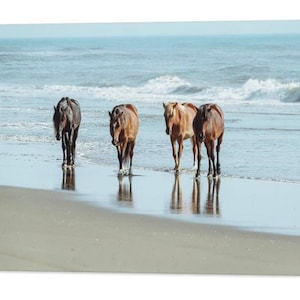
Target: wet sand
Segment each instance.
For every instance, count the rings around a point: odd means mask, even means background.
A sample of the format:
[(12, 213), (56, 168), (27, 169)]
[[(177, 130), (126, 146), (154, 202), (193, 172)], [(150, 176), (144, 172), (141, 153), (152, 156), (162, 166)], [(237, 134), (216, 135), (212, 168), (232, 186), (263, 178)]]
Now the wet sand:
[(82, 196), (73, 192), (38, 190), (1, 186), (0, 217), (0, 271), (74, 271), (117, 272), (183, 274), (211, 274), (300, 275), (300, 238), (296, 237), (248, 232), (241, 231), (224, 226), (197, 224), (156, 217), (142, 215), (124, 214), (79, 201)]
[(300, 206), (297, 196), (300, 192), (300, 185), (287, 183), (222, 177), (220, 181), (214, 183), (208, 180), (204, 174), (196, 181), (192, 172), (185, 170), (177, 177), (171, 172), (134, 169), (134, 177), (117, 178), (117, 167), (91, 165), (78, 156), (74, 172), (63, 171), (60, 166), (61, 162), (60, 155), (39, 145), (23, 145), (22, 152), (13, 145), (4, 144), (1, 151), (8, 154), (0, 162), (0, 271), (73, 271), (184, 274), (197, 274), (300, 275)]

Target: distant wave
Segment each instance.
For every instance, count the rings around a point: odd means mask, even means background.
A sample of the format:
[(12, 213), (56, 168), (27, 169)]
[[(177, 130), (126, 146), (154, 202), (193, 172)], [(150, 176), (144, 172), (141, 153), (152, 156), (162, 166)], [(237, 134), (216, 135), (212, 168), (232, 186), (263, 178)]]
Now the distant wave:
[(274, 103), (300, 103), (300, 82), (281, 82), (275, 79), (269, 78), (265, 80), (253, 79), (248, 79), (241, 87), (215, 86), (207, 87), (193, 84), (188, 81), (177, 76), (165, 75), (150, 79), (141, 85), (132, 86), (110, 83), (89, 84), (84, 86), (78, 85), (48, 85), (40, 86), (36, 85), (30, 86), (0, 86), (0, 94), (27, 94), (35, 93), (39, 96), (44, 93), (55, 93), (63, 96), (67, 95), (75, 97), (87, 97), (85, 96), (113, 101), (135, 101), (150, 102), (173, 101), (209, 101), (220, 102), (229, 104), (248, 103), (254, 102), (263, 104)]
[(246, 99), (269, 99), (278, 100), (286, 102), (300, 102), (300, 82), (294, 82), (282, 83), (277, 80), (273, 79), (261, 80), (254, 79), (250, 79), (244, 84), (243, 88), (246, 93)]

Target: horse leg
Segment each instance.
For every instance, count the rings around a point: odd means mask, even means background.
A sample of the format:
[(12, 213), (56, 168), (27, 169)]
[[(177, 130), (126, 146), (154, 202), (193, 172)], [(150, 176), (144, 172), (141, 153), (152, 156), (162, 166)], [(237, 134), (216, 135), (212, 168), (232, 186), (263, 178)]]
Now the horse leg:
[(115, 148), (117, 148), (117, 152), (119, 164), (119, 174), (121, 174), (121, 171), (123, 167), (121, 166), (123, 166), (122, 151), (121, 146), (119, 145)]
[(208, 177), (211, 176), (212, 172), (212, 158), (211, 143), (207, 142), (204, 144), (206, 145), (208, 160), (209, 165), (207, 177), (208, 175)]
[(219, 158), (220, 146), (222, 142), (223, 137), (223, 133), (219, 136), (216, 148), (217, 156), (217, 174), (220, 175), (221, 173), (221, 167)]
[(174, 160), (175, 164), (174, 170), (177, 170), (178, 168), (178, 163), (176, 151), (176, 140), (172, 137), (169, 139), (171, 140), (172, 150)]
[(178, 154), (177, 163), (177, 167), (176, 171), (178, 172), (180, 169), (180, 163), (181, 157), (183, 150), (184, 147), (183, 142), (183, 137), (180, 136), (178, 140)]
[(67, 162), (68, 167), (71, 163), (71, 132), (69, 131), (65, 133), (66, 138), (65, 141), (66, 146)]
[(73, 138), (72, 139), (71, 153), (72, 159), (71, 158), (71, 163), (73, 166), (75, 162), (76, 148), (76, 142), (78, 134), (78, 128), (74, 130)]
[(132, 175), (132, 164), (133, 154), (134, 154), (133, 150), (135, 146), (135, 141), (132, 141), (130, 144), (129, 154), (130, 156), (130, 164), (129, 171), (129, 175)]
[(63, 133), (62, 136), (62, 146), (63, 156), (63, 160), (62, 167), (64, 167), (66, 163), (66, 133)]
[(124, 141), (126, 142), (122, 143), (120, 150), (120, 157), (119, 161), (121, 160), (119, 172), (119, 174), (124, 174), (125, 172), (124, 165), (126, 158), (126, 150), (128, 145), (128, 141)]
[(193, 150), (193, 168), (191, 169), (195, 170), (197, 167), (196, 163), (196, 159), (198, 151), (196, 140), (195, 136), (193, 136), (192, 140), (191, 138)]
[(211, 141), (211, 147), (210, 145), (211, 154), (211, 158), (213, 169), (213, 177), (215, 178), (217, 174), (216, 171), (215, 159), (214, 148), (214, 141)]
[(197, 167), (196, 176), (197, 178), (200, 174), (200, 170), (201, 158), (201, 142), (199, 141), (197, 141)]

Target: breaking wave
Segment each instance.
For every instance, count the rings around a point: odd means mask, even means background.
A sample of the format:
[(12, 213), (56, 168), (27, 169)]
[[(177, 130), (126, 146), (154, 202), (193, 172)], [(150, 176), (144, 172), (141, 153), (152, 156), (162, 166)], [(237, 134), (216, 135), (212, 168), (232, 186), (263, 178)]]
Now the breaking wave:
[(250, 79), (240, 86), (235, 87), (219, 86), (214, 86), (208, 87), (198, 84), (194, 84), (177, 76), (164, 75), (151, 79), (139, 86), (119, 85), (96, 84), (87, 86), (67, 85), (21, 86), (15, 87), (0, 87), (0, 94), (28, 94), (33, 93), (37, 95), (54, 93), (61, 95), (72, 95), (75, 97), (87, 97), (85, 96), (113, 101), (128, 101), (159, 102), (167, 100), (170, 101), (191, 101), (195, 100), (200, 101), (219, 101), (223, 103), (233, 104), (243, 102), (254, 102), (269, 103), (272, 101), (284, 103), (300, 103), (300, 82), (281, 82), (275, 79), (269, 78), (265, 80), (254, 79)]

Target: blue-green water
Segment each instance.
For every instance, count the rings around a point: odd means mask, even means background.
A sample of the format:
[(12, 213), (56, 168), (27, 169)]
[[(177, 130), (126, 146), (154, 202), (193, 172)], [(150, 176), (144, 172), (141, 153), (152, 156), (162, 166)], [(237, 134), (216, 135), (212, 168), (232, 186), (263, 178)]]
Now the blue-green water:
[[(162, 102), (169, 101), (192, 102), (198, 106), (206, 102), (215, 102), (221, 106), (225, 115), (225, 134), (221, 150), (221, 163), (224, 176), (300, 182), (300, 63), (300, 35), (249, 36), (146, 37), (113, 38), (31, 39), (0, 40), (0, 143), (32, 143), (55, 144), (52, 122), (53, 106), (64, 96), (73, 97), (81, 103), (83, 118), (78, 140), (77, 152), (82, 160), (100, 165), (117, 166), (116, 152), (111, 143), (108, 126), (108, 113), (116, 104), (129, 102), (136, 105), (140, 114), (140, 129), (134, 156), (134, 167), (156, 170), (173, 169), (173, 161), (169, 139), (165, 133)], [(192, 168), (192, 152), (190, 143), (186, 142), (181, 166), (186, 169)], [(58, 143), (52, 155), (61, 159), (61, 149)], [(6, 154), (0, 148), (0, 160), (6, 159)], [(206, 158), (201, 168), (206, 171)]]

